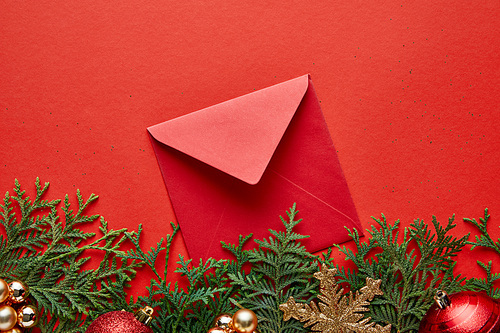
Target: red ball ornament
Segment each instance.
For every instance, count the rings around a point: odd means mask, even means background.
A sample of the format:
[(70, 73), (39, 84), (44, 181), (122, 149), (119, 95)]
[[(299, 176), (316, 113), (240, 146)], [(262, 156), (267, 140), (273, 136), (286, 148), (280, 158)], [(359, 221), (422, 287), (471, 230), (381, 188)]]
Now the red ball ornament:
[(152, 319), (153, 308), (147, 307), (143, 308), (145, 309), (141, 309), (134, 314), (124, 311), (117, 311), (109, 312), (100, 316), (95, 320), (91, 324), (86, 331), (86, 333), (153, 333), (153, 330), (148, 326)]
[(467, 291), (459, 292), (448, 296), (445, 292), (438, 290), (435, 298), (436, 304), (432, 305), (420, 323), (419, 333), (487, 333), (496, 333), (500, 332), (500, 302), (493, 299), (484, 293), (479, 292)]

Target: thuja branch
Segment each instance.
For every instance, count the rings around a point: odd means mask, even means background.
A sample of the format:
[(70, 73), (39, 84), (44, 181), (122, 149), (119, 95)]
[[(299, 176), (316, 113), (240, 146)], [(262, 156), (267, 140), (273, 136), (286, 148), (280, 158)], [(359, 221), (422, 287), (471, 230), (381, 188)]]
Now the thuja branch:
[(97, 245), (103, 241), (107, 241), (115, 238), (124, 234), (128, 230), (125, 228), (117, 230), (111, 230), (103, 236), (90, 244), (81, 247), (74, 250), (46, 260), (48, 262), (57, 261), (66, 257), (74, 255), (78, 255), (87, 250), (98, 250), (118, 255), (122, 255), (124, 252), (118, 249), (122, 246), (120, 245), (128, 238), (122, 235), (121, 239), (112, 247), (102, 246)]
[[(7, 191), (0, 209), (0, 223), (5, 229), (5, 235), (0, 235), (0, 276), (9, 280), (20, 279), (28, 285), (33, 299), (41, 312), (41, 323), (40, 328), (43, 333), (56, 331), (55, 327), (66, 327), (66, 323), (73, 322), (73, 328), (85, 329), (89, 321), (80, 320), (82, 314), (99, 313), (109, 310), (110, 304), (121, 302), (126, 295), (124, 290), (136, 273), (136, 269), (142, 263), (132, 260), (124, 260), (118, 257), (122, 252), (119, 248), (126, 239), (125, 229), (115, 230), (108, 230), (108, 225), (104, 218), (99, 219), (102, 236), (86, 245), (84, 241), (90, 240), (96, 235), (78, 229), (79, 225), (85, 223), (95, 223), (100, 215), (85, 215), (86, 210), (99, 196), (92, 194), (85, 200), (79, 191), (76, 192), (78, 208), (74, 214), (67, 194), (62, 207), (65, 224), (61, 222), (57, 207), (62, 200), (43, 200), (50, 183), (41, 186), (38, 177), (35, 183), (36, 194), (33, 200), (29, 198), (16, 179), (14, 190), (15, 195), (11, 197)], [(83, 265), (91, 258), (85, 255), (88, 249), (104, 252), (104, 258), (96, 269), (83, 269)], [(19, 207), (20, 215), (14, 213), (15, 204)]]
[[(357, 248), (356, 253), (345, 247), (337, 246), (340, 251), (346, 255), (346, 260), (352, 260), (358, 268), (356, 272), (345, 269), (338, 265), (334, 265), (331, 260), (323, 260), (331, 267), (336, 267), (338, 271), (339, 281), (349, 283), (352, 290), (360, 290), (366, 278), (382, 280), (381, 288), (384, 294), (380, 299), (375, 299), (370, 306), (370, 311), (365, 314), (382, 325), (391, 323), (393, 332), (416, 332), (421, 319), (433, 301), (432, 297), (437, 287), (444, 288), (450, 293), (464, 289), (463, 283), (466, 279), (454, 274), (453, 269), (456, 263), (453, 259), (464, 247), (467, 243), (469, 234), (459, 238), (455, 238), (449, 235), (449, 231), (456, 227), (453, 216), (443, 228), (434, 216), (432, 222), (436, 233), (430, 230), (429, 225), (422, 220), (416, 219), (409, 227), (404, 229), (403, 237), (399, 241), (399, 220), (390, 225), (383, 214), (381, 219), (373, 219), (379, 227), (373, 226), (367, 231), (371, 236), (366, 242), (362, 242), (356, 230), (348, 231)], [(410, 247), (411, 243), (417, 244), (418, 253)], [(375, 250), (375, 259), (368, 255)]]
[[(492, 261), (490, 261), (486, 264), (478, 260), (477, 263), (486, 273), (486, 279), (474, 278), (466, 282), (468, 287), (475, 290), (485, 290), (492, 298), (500, 299), (500, 288), (495, 288), (496, 282), (500, 280), (500, 273), (492, 273)], [(500, 254), (500, 238), (495, 242), (491, 237), (487, 228), (490, 217), (487, 207), (484, 211), (484, 217), (480, 218), (478, 223), (475, 219), (464, 218), (465, 222), (471, 223), (479, 229), (481, 233), (481, 236), (475, 236), (475, 242), (469, 241), (467, 243), (472, 245), (471, 249), (478, 247), (488, 248), (493, 250), (498, 254)]]
[(466, 243), (473, 245), (471, 249), (473, 249), (476, 247), (484, 247), (492, 249), (498, 253), (496, 254), (500, 254), (500, 238), (495, 242), (491, 237), (487, 229), (490, 216), (488, 212), (488, 207), (484, 211), (484, 217), (479, 218), (480, 223), (474, 219), (464, 218), (464, 221), (471, 223), (479, 229), (481, 233), (481, 236), (475, 236), (475, 242), (470, 241)]

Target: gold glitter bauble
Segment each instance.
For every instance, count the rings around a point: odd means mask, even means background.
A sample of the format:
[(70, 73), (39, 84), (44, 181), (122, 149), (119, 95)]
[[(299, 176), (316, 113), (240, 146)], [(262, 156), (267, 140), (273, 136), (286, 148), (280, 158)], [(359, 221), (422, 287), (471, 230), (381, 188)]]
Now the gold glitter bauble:
[(6, 305), (4, 305), (0, 307), (0, 330), (4, 331), (9, 330), (11, 330), (16, 325), (17, 321), (17, 314), (15, 310), (11, 307)]
[(258, 322), (257, 317), (253, 311), (246, 309), (241, 309), (236, 312), (233, 317), (233, 326), (236, 331), (240, 333), (250, 333), (254, 331), (257, 327)]
[(0, 279), (0, 303), (3, 303), (9, 296), (10, 292), (9, 287), (6, 281), (2, 279)]

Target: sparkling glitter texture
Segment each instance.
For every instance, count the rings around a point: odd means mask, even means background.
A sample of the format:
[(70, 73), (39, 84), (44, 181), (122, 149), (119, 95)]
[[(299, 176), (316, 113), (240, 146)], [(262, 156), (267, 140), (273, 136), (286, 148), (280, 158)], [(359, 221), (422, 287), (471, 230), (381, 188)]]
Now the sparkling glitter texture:
[(153, 332), (151, 328), (138, 321), (134, 316), (134, 314), (124, 311), (114, 311), (102, 315), (97, 318), (89, 327), (85, 333), (151, 333)]
[(363, 319), (363, 313), (369, 310), (367, 307), (376, 295), (380, 296), (384, 293), (380, 290), (381, 280), (374, 280), (370, 278), (366, 277), (366, 285), (354, 294), (351, 292), (348, 296), (343, 294), (343, 289), (337, 282), (335, 278), (337, 268), (329, 269), (324, 263), (320, 271), (313, 274), (313, 276), (320, 281), (319, 308), (313, 300), (309, 304), (303, 303), (296, 303), (294, 298), (290, 296), (287, 302), (280, 305), (280, 310), (284, 312), (283, 320), (286, 321), (292, 318), (305, 322), (304, 327), (311, 326), (310, 330), (315, 332), (330, 333), (342, 333), (354, 331), (359, 332), (382, 333), (391, 333), (391, 325), (389, 324), (383, 327), (370, 321), (371, 318)]
[(450, 305), (440, 309), (436, 303), (430, 308), (422, 320), (419, 329), (419, 333), (496, 333), (500, 332), (500, 303), (484, 293), (469, 291), (464, 291), (450, 295), (449, 296)]

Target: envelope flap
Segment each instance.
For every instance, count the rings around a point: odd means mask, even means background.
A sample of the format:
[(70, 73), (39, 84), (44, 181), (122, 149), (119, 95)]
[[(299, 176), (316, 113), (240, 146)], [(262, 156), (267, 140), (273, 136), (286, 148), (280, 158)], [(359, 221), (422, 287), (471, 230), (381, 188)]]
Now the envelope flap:
[(147, 128), (151, 135), (160, 142), (214, 167), (243, 181), (250, 184), (258, 183), (271, 159), (280, 141), (303, 98), (309, 84), (309, 76), (305, 75), (210, 107), (161, 123)]

